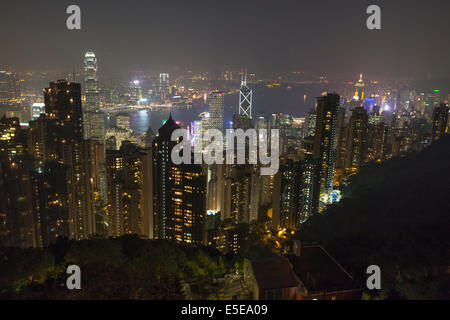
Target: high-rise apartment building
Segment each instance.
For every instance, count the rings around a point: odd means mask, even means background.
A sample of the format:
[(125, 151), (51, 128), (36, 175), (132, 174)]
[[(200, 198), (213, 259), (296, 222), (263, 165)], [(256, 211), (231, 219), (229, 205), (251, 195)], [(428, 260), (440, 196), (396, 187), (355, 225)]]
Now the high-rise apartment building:
[(352, 110), (352, 114), (350, 118), (348, 126), (347, 139), (346, 138), (347, 144), (345, 162), (345, 170), (347, 175), (357, 173), (359, 169), (362, 165), (366, 159), (367, 154), (368, 142), (368, 118), (367, 111), (361, 107), (357, 107)]
[(180, 129), (171, 116), (159, 130), (159, 134), (153, 143), (153, 168), (154, 230), (154, 237), (160, 239), (168, 239), (192, 245), (203, 245), (205, 240), (204, 231), (204, 227), (206, 211), (206, 177), (203, 171), (202, 165), (192, 164), (187, 164), (175, 165), (171, 160), (171, 152), (173, 147), (177, 142), (171, 141), (171, 136), (174, 130)]
[(335, 150), (334, 146), (336, 130), (336, 126), (340, 103), (340, 96), (334, 92), (321, 97), (317, 98), (317, 108), (315, 133), (314, 154), (314, 158), (318, 160), (320, 164), (320, 195), (329, 194), (333, 189)]
[(446, 133), (448, 121), (449, 113), (449, 107), (446, 103), (441, 103), (440, 105), (433, 110), (433, 118), (432, 139), (433, 141), (437, 141), (440, 137)]
[(127, 142), (123, 144), (120, 150), (108, 150), (106, 156), (108, 201), (107, 216), (109, 236), (116, 237), (128, 234), (136, 234), (149, 237), (150, 226), (150, 220), (153, 216), (151, 207), (152, 203), (151, 184), (151, 161), (152, 163), (151, 150), (142, 149), (136, 145)]
[(69, 213), (70, 227), (70, 237), (77, 240), (86, 239), (95, 233), (94, 194), (92, 188), (91, 179), (93, 174), (90, 162), (91, 157), (89, 141), (83, 141), (83, 119), (81, 99), (81, 85), (77, 83), (68, 82), (64, 80), (51, 83), (49, 87), (44, 90), (44, 96), (47, 118), (55, 120), (55, 125), (48, 140), (55, 151), (53, 158), (68, 167), (69, 174), (68, 185), (69, 201), (71, 205)]

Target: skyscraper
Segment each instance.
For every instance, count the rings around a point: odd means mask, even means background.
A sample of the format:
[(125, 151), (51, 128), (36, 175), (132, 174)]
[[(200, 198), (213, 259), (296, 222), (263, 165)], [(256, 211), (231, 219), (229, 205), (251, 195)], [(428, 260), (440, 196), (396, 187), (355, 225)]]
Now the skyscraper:
[(319, 160), (320, 166), (320, 196), (329, 194), (333, 190), (334, 168), (335, 153), (334, 148), (336, 126), (340, 103), (340, 96), (334, 92), (330, 94), (317, 98), (317, 110), (315, 134), (314, 154), (314, 158)]
[(14, 101), (14, 99), (18, 98), (20, 95), (19, 89), (17, 85), (15, 74), (10, 72), (4, 71), (0, 71), (0, 103), (9, 103)]
[(355, 102), (356, 106), (363, 107), (364, 101), (364, 93), (365, 85), (363, 81), (363, 77), (361, 73), (360, 78), (356, 83), (355, 86), (355, 93), (353, 99)]
[(108, 150), (106, 157), (107, 164), (108, 216), (109, 236), (116, 237), (127, 234), (136, 234), (149, 236), (150, 220), (152, 213), (150, 206), (152, 203), (152, 196), (150, 186), (151, 173), (147, 171), (151, 169), (151, 151), (144, 150), (128, 142), (123, 144), (120, 150)]
[(446, 103), (441, 103), (440, 106), (436, 107), (433, 111), (433, 120), (432, 139), (433, 141), (437, 141), (440, 137), (446, 133), (447, 126), (449, 114), (449, 107)]
[(160, 73), (159, 78), (159, 92), (161, 100), (164, 101), (168, 98), (169, 88), (170, 85), (169, 80), (169, 74), (167, 73)]
[(32, 169), (33, 160), (22, 157), (16, 162), (0, 161), (0, 240), (8, 246), (26, 248), (40, 246), (39, 238), (40, 234), (39, 228), (40, 224), (33, 214), (32, 206), (30, 176), (29, 174)]
[(154, 228), (154, 237), (160, 239), (167, 239), (193, 245), (203, 245), (204, 241), (204, 226), (206, 211), (206, 179), (201, 165), (189, 164), (174, 165), (171, 160), (171, 152), (173, 147), (177, 142), (171, 141), (171, 136), (174, 130), (180, 129), (171, 116), (159, 130), (159, 136), (153, 141), (153, 188), (154, 210), (153, 222)]
[(66, 167), (53, 160), (52, 162), (47, 162), (44, 166), (40, 166), (33, 170), (31, 176), (32, 188), (33, 211), (36, 221), (39, 221), (39, 247), (46, 247), (55, 242), (57, 238), (61, 236), (66, 237), (70, 237), (69, 207), (70, 209), (68, 189), (68, 171)]
[(224, 99), (223, 92), (215, 90), (217, 91), (212, 91), (209, 95), (209, 105), (210, 109), (209, 116), (209, 124), (208, 129), (216, 129), (223, 133), (223, 119)]
[(91, 179), (93, 174), (90, 162), (91, 157), (89, 141), (83, 141), (83, 120), (81, 98), (81, 85), (77, 83), (73, 83), (62, 80), (56, 82), (50, 83), (50, 87), (44, 90), (44, 96), (46, 112), (47, 117), (55, 120), (53, 129), (51, 132), (51, 138), (47, 139), (51, 145), (47, 147), (55, 149), (53, 158), (67, 167), (69, 172), (68, 188), (70, 208), (69, 212), (70, 230), (70, 237), (78, 240), (85, 239), (95, 233), (94, 196), (92, 188)]
[(252, 118), (252, 104), (253, 92), (247, 85), (246, 73), (243, 79), (242, 78), (241, 85), (239, 99), (239, 115), (249, 117), (247, 118)]
[(87, 52), (84, 59), (85, 92), (86, 102), (83, 109), (84, 125), (84, 138), (96, 140), (103, 142), (105, 138), (105, 123), (104, 114), (100, 109), (98, 79), (98, 67), (96, 55), (92, 52)]
[(142, 98), (142, 91), (141, 82), (138, 80), (134, 80), (130, 82), (130, 96), (129, 103), (134, 106), (139, 104), (139, 103)]
[(86, 52), (84, 60), (84, 68), (85, 92), (86, 100), (85, 111), (91, 112), (99, 110), (99, 101), (98, 78), (97, 72), (98, 70), (97, 59), (95, 53), (91, 52)]
[(356, 107), (352, 112), (349, 122), (348, 128), (347, 147), (346, 149), (347, 153), (345, 159), (345, 169), (347, 174), (352, 174), (356, 173), (364, 162), (366, 158), (368, 133), (368, 118), (367, 111), (361, 107)]

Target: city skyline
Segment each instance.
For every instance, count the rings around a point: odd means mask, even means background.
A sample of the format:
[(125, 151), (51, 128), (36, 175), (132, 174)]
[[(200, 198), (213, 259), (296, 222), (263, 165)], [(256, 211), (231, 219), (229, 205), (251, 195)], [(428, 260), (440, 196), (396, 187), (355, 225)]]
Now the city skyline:
[[(286, 0), (277, 3), (266, 1), (175, 1), (169, 4), (135, 0), (124, 3), (82, 0), (75, 5), (53, 0), (38, 4), (20, 1), (0, 3), (0, 236), (0, 300), (115, 300), (359, 300), (448, 299), (450, 282), (448, 178), (450, 174), (450, 88), (449, 2), (437, 0), (433, 6), (417, 0), (404, 3), (381, 0), (376, 6), (354, 0), (305, 2)], [(272, 308), (271, 303), (248, 304), (254, 316)], [(175, 312), (197, 315), (191, 305)], [(229, 309), (203, 309), (211, 316)]]

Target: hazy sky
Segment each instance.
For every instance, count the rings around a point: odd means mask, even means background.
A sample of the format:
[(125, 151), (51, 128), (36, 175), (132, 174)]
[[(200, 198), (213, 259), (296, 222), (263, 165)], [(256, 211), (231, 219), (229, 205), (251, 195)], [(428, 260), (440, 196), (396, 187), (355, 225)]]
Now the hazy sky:
[[(220, 0), (172, 0), (168, 1), (140, 0), (115, 1), (107, 0), (42, 0), (38, 1), (0, 0), (0, 66), (9, 66), (17, 70), (38, 69), (46, 67), (70, 71), (73, 65), (80, 67), (84, 51), (93, 50), (99, 56), (100, 66), (104, 72), (118, 72), (138, 68), (148, 71), (172, 70), (177, 67), (211, 70), (233, 66), (259, 70), (294, 69), (336, 73), (340, 72), (367, 73), (376, 75), (447, 76), (450, 69), (450, 35), (450, 0), (313, 0), (309, 1), (297, 0)], [(66, 7), (71, 4), (78, 4), (82, 11), (82, 31), (69, 31), (66, 27)], [(366, 9), (371, 3), (381, 6), (382, 31), (371, 31), (366, 28)]]

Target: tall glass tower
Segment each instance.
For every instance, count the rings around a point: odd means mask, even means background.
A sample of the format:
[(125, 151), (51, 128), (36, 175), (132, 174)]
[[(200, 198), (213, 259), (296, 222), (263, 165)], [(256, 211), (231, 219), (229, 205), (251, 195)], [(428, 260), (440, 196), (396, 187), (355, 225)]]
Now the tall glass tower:
[(209, 120), (209, 129), (217, 129), (221, 132), (223, 132), (223, 119), (224, 99), (223, 92), (219, 91), (212, 91), (209, 96), (210, 117)]
[(97, 70), (98, 72), (97, 58), (94, 52), (87, 52), (84, 59), (85, 92), (86, 100), (83, 110), (84, 122), (83, 124), (84, 128), (84, 138), (87, 139), (97, 140), (102, 142), (105, 138), (105, 123), (104, 114), (100, 109), (99, 96), (98, 79)]
[(244, 116), (245, 116), (251, 119), (252, 117), (252, 98), (253, 92), (247, 85), (246, 73), (245, 75), (241, 82), (240, 94), (239, 103), (239, 115)]
[(95, 53), (91, 52), (87, 52), (84, 59), (84, 66), (85, 86), (86, 104), (85, 111), (95, 111), (99, 110), (99, 101), (98, 78), (97, 73), (98, 69), (97, 60)]

